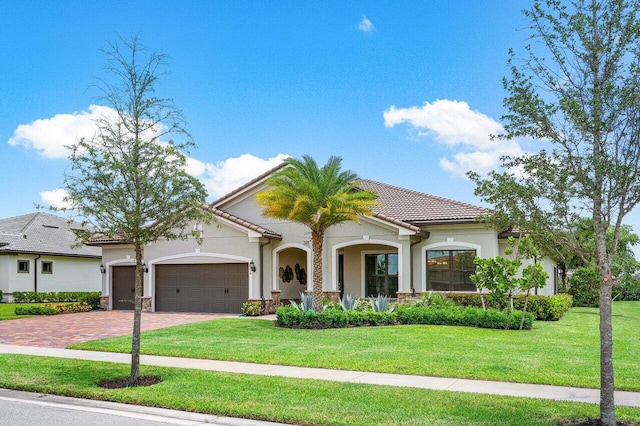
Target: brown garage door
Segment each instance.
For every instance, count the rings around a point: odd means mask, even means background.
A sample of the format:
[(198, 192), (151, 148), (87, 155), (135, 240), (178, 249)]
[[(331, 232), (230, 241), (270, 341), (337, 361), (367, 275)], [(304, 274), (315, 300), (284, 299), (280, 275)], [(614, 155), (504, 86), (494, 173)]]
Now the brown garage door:
[(133, 301), (135, 293), (135, 266), (115, 266), (111, 268), (113, 277), (112, 280), (112, 309), (117, 310), (133, 310)]
[(241, 313), (242, 304), (248, 300), (248, 264), (195, 264), (173, 265), (156, 265), (155, 270), (155, 311), (180, 312), (218, 312)]

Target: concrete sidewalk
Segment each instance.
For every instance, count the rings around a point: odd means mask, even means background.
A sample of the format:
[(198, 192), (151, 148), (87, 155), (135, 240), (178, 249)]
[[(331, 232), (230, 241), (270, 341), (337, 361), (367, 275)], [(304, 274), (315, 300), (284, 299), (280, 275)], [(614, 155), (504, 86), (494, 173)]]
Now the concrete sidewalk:
[[(369, 384), (476, 393), (546, 399), (576, 402), (599, 403), (599, 390), (573, 387), (528, 384), (448, 378), (341, 370), (324, 369), (225, 361), (141, 355), (140, 360), (142, 365), (208, 370), (213, 371), (248, 374)], [(55, 348), (22, 346), (0, 344), (0, 353), (32, 355), (130, 364), (131, 358), (129, 354), (75, 350)], [(616, 405), (623, 406), (640, 407), (640, 392), (632, 392), (616, 391), (615, 396)]]

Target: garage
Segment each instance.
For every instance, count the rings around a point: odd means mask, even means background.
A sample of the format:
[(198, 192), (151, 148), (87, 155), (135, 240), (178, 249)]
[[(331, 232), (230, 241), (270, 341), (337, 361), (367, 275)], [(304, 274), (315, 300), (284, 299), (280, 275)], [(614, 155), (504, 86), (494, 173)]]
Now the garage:
[(112, 269), (113, 280), (112, 281), (112, 309), (117, 310), (133, 310), (133, 304), (135, 293), (135, 266), (114, 266)]
[(223, 264), (187, 264), (155, 265), (155, 310), (159, 312), (205, 312), (228, 313), (241, 313), (243, 303), (248, 300), (249, 276), (248, 265), (243, 263), (227, 263)]

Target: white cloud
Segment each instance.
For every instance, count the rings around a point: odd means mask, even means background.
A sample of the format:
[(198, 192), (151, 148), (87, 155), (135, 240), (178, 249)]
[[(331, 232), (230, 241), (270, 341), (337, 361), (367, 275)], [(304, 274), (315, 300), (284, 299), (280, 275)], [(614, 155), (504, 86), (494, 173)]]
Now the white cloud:
[(214, 164), (210, 163), (204, 163), (198, 160), (191, 158), (187, 160), (187, 171), (195, 177), (199, 178), (205, 186), (210, 196), (214, 199), (218, 198), (236, 189), (256, 177), (282, 163), (290, 155), (280, 154), (268, 159), (262, 159), (250, 154), (244, 154), (240, 156), (227, 159)]
[(367, 15), (363, 15), (362, 18), (357, 27), (358, 30), (365, 33), (370, 33), (370, 32), (374, 31), (375, 28), (373, 24), (366, 16)]
[(504, 155), (522, 155), (523, 151), (517, 141), (507, 141), (489, 137), (503, 131), (502, 125), (491, 118), (477, 111), (472, 111), (466, 102), (446, 100), (437, 100), (432, 103), (427, 102), (421, 107), (397, 108), (393, 105), (383, 113), (385, 127), (392, 127), (406, 123), (420, 137), (430, 138), (453, 149), (461, 151), (453, 155), (452, 159), (440, 158), (440, 165), (446, 171), (464, 177), (467, 171), (472, 170), (484, 175), (498, 167), (500, 157)]
[(70, 209), (74, 206), (68, 201), (65, 201), (64, 198), (68, 196), (68, 192), (66, 190), (59, 188), (53, 190), (40, 192), (40, 197), (43, 203), (52, 207), (57, 208), (66, 209)]
[(59, 114), (47, 119), (39, 119), (27, 124), (20, 124), (14, 131), (13, 135), (7, 142), (12, 146), (23, 146), (29, 149), (34, 149), (46, 158), (66, 158), (69, 154), (69, 150), (65, 147), (74, 144), (80, 138), (91, 138), (94, 134), (96, 129), (95, 120), (104, 116), (113, 117), (115, 112), (112, 108), (90, 104), (89, 111), (76, 112), (69, 114)]

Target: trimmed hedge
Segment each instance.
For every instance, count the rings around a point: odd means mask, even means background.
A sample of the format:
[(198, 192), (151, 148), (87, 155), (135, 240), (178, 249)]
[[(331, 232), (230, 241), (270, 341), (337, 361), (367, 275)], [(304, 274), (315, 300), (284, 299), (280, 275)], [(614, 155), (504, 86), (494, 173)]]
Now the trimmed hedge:
[(91, 306), (99, 306), (101, 294), (101, 292), (35, 292), (30, 291), (26, 292), (13, 292), (14, 303), (39, 303), (48, 302), (52, 303), (63, 302), (86, 302)]
[(24, 315), (56, 315), (60, 313), (59, 311), (55, 309), (50, 307), (38, 306), (27, 306), (23, 307), (16, 307), (14, 311), (15, 315), (19, 316)]
[(68, 313), (87, 312), (92, 310), (90, 305), (85, 302), (80, 303), (54, 304), (46, 304), (42, 306), (34, 306), (16, 307), (14, 311), (15, 315), (19, 316), (24, 315), (52, 315)]
[[(527, 312), (533, 313), (536, 320), (545, 321), (555, 321), (560, 319), (569, 309), (572, 305), (573, 301), (572, 296), (567, 294), (558, 294), (552, 296), (534, 295), (530, 295), (527, 306)], [(482, 302), (479, 294), (457, 293), (445, 293), (447, 298), (454, 301), (458, 306), (481, 308)], [(520, 310), (524, 309), (525, 295), (517, 295), (514, 299), (514, 309)], [(494, 307), (489, 303), (489, 298), (485, 295), (485, 302), (489, 308)]]
[[(522, 315), (521, 311), (515, 311), (510, 314), (492, 309), (484, 310), (480, 308), (458, 307), (441, 308), (398, 305), (394, 312), (382, 312), (350, 310), (346, 311), (338, 309), (329, 308), (320, 313), (310, 310), (304, 313), (289, 305), (279, 307), (276, 313), (278, 326), (296, 328), (338, 328), (358, 326), (374, 326), (404, 324), (419, 324), (465, 326), (498, 329), (519, 329)], [(532, 313), (526, 312), (523, 329), (531, 329), (534, 318)]]
[[(402, 324), (417, 324), (440, 325), (466, 326), (482, 328), (499, 329), (519, 329), (522, 316), (522, 312), (517, 310), (510, 313), (493, 309), (482, 310), (482, 308), (468, 307), (459, 307), (443, 309), (431, 307), (417, 307), (409, 308), (402, 306), (397, 309), (398, 322)], [(524, 320), (523, 329), (531, 329), (533, 324), (534, 317), (531, 312), (524, 313)]]
[(320, 313), (310, 310), (304, 313), (289, 305), (279, 307), (276, 313), (278, 325), (283, 327), (296, 328), (341, 328), (351, 326), (369, 326), (392, 325), (397, 324), (397, 318), (395, 312), (386, 312), (362, 311), (354, 310), (346, 311), (331, 308), (327, 309)]

